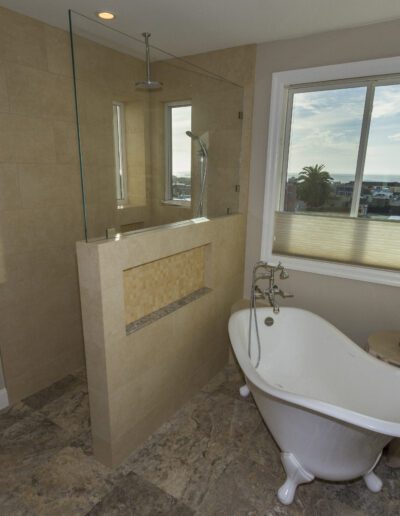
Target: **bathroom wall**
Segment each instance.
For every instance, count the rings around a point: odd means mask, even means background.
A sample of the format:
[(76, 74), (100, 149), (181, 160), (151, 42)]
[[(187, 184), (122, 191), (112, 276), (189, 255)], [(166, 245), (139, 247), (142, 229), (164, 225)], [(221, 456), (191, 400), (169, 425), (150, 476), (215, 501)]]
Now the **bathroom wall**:
[[(212, 216), (225, 215), (227, 204), (242, 213), (247, 213), (248, 187), (250, 156), (252, 109), (253, 103), (256, 45), (247, 45), (187, 57), (194, 66), (185, 66), (182, 62), (171, 61), (154, 63), (153, 69), (156, 77), (164, 82), (164, 89), (152, 96), (151, 112), (155, 120), (162, 120), (163, 114), (161, 106), (165, 101), (191, 99), (193, 103), (193, 132), (201, 134), (205, 131), (210, 131), (210, 149), (207, 196), (208, 213)], [(155, 221), (164, 222), (173, 222), (182, 218), (182, 210), (186, 211), (188, 217), (192, 215), (192, 209), (162, 205), (160, 201), (164, 191), (164, 167), (165, 159), (164, 140), (164, 123), (155, 122), (159, 132), (152, 134), (153, 184), (153, 206)], [(242, 90), (232, 85), (200, 75), (196, 69), (196, 65), (241, 86)], [(192, 162), (195, 178), (193, 182), (194, 198), (198, 196), (198, 184), (196, 184), (196, 174), (198, 170), (198, 156), (194, 149)], [(241, 105), (243, 112), (243, 119), (239, 121), (238, 114)], [(235, 184), (240, 184), (240, 194), (235, 193)]]
[[(251, 270), (252, 266), (260, 257), (261, 233), (268, 133), (269, 108), (272, 73), (286, 70), (333, 64), (400, 55), (399, 39), (400, 27), (400, 20), (353, 29), (334, 31), (307, 37), (258, 45), (257, 50), (253, 128), (251, 176), (247, 228), (245, 292), (249, 292)], [(291, 305), (311, 309), (336, 325), (361, 345), (365, 343), (367, 336), (372, 332), (381, 329), (399, 329), (399, 288), (292, 271), (291, 278), (285, 285), (285, 289), (290, 290), (295, 294), (295, 298), (285, 302)]]
[[(150, 157), (148, 117), (149, 105), (149, 93), (134, 89), (134, 84), (145, 75), (145, 62), (74, 34), (74, 54), (76, 74), (81, 143), (87, 206), (88, 238), (105, 238), (106, 228), (115, 228), (118, 233), (128, 224), (128, 231), (133, 224), (139, 227), (151, 225), (151, 161)], [(124, 104), (126, 135), (125, 133), (128, 198), (123, 209), (118, 209), (116, 199), (113, 106), (114, 101)]]
[[(239, 199), (244, 199), (236, 189), (241, 177), (248, 178), (248, 157), (241, 158), (242, 131), (245, 153), (249, 150), (251, 108), (255, 62), (255, 44), (187, 58), (198, 67), (176, 60), (157, 61), (161, 53), (153, 52), (152, 77), (162, 82), (163, 88), (151, 92), (137, 90), (131, 86), (144, 77), (144, 62), (78, 36), (74, 36), (74, 45), (79, 109), (87, 206), (89, 238), (103, 238), (107, 227), (114, 227), (118, 231), (132, 228), (155, 226), (189, 219), (196, 215), (199, 195), (199, 159), (194, 144), (192, 160), (192, 205), (188, 207), (165, 203), (165, 102), (187, 100), (192, 102), (192, 129), (196, 133), (208, 132), (210, 149), (207, 183), (207, 214), (213, 217), (239, 211)], [(126, 138), (129, 200), (124, 209), (116, 209), (112, 104), (114, 100), (123, 102), (125, 106), (127, 130)], [(229, 79), (236, 84), (220, 80), (207, 73), (204, 68), (222, 76), (229, 70)], [(239, 111), (245, 111), (245, 120), (239, 119)], [(132, 118), (139, 113), (139, 119)]]
[[(242, 294), (244, 259), (244, 239), (245, 217), (241, 214), (188, 223), (136, 233), (117, 240), (77, 244), (78, 256), (93, 441), (95, 456), (107, 465), (118, 464), (218, 372), (228, 360), (229, 342), (227, 327), (231, 306)], [(196, 291), (204, 279), (206, 291), (187, 304), (178, 304), (176, 311), (155, 312), (156, 317), (138, 330), (127, 334), (125, 300), (130, 301), (124, 289), (128, 289), (134, 297), (144, 291), (140, 285), (124, 282), (124, 272), (146, 265), (156, 276), (165, 259), (174, 262), (179, 254), (208, 247), (203, 258), (194, 260), (193, 275), (200, 279), (190, 287)], [(167, 290), (176, 286), (176, 273), (168, 268), (162, 282), (144, 294), (153, 302), (153, 310), (157, 310), (160, 304), (157, 292), (158, 287)], [(205, 268), (199, 276), (198, 266)], [(190, 270), (185, 266), (182, 277)]]
[(83, 237), (81, 210), (81, 196), (76, 146), (75, 123), (72, 95), (70, 56), (67, 33), (0, 7), (0, 314), (0, 347), (6, 384), (10, 400), (14, 402), (44, 387), (83, 365), (83, 346), (75, 250), (75, 242)]
[[(14, 402), (37, 391), (84, 365), (82, 329), (76, 261), (75, 242), (83, 238), (80, 183), (72, 86), (69, 33), (0, 7), (0, 263), (0, 351), (9, 398)], [(252, 83), (254, 75), (255, 46), (224, 50), (193, 57), (202, 65), (237, 82), (244, 78), (247, 104), (244, 117), (245, 139), (241, 173), (241, 212), (246, 210), (252, 99)], [(92, 53), (92, 72), (102, 59), (101, 55)], [(120, 224), (129, 224), (122, 213), (119, 220)], [(131, 127), (138, 134), (142, 129)]]

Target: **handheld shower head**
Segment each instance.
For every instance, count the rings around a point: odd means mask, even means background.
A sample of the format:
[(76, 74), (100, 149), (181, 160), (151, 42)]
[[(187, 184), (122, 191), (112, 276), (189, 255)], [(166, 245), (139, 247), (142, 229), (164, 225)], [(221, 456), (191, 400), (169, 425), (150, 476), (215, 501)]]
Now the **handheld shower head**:
[(193, 133), (192, 131), (186, 131), (186, 135), (190, 137), (193, 140), (198, 142), (200, 146), (203, 156), (208, 157), (208, 152), (205, 144), (201, 138)]

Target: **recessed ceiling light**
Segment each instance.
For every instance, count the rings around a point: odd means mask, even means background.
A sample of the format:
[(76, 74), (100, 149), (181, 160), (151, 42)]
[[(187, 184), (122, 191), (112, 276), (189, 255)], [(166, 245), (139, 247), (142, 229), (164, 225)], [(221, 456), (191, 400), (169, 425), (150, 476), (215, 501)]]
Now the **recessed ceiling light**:
[(96, 13), (99, 18), (103, 20), (112, 20), (115, 18), (115, 14), (111, 13), (113, 12), (105, 11), (101, 11)]

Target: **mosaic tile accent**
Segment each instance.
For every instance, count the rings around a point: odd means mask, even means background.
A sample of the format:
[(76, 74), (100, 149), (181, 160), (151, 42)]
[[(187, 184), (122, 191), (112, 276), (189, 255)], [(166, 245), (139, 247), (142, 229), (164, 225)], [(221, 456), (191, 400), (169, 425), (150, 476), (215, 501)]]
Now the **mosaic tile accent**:
[(204, 287), (178, 300), (147, 315), (131, 323), (126, 326), (126, 334), (128, 335), (136, 331), (175, 311), (189, 303), (193, 301), (210, 292), (211, 292), (211, 288)]
[(125, 320), (127, 325), (142, 318), (183, 298), (205, 286), (205, 268), (206, 246), (202, 246), (187, 251), (169, 256), (165, 258), (144, 264), (124, 271)]

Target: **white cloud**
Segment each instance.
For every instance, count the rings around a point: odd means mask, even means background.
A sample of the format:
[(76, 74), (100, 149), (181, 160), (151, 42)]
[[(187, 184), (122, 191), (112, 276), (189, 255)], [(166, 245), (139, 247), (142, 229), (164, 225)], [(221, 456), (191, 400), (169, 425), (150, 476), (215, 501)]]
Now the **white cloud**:
[(375, 118), (379, 118), (388, 116), (392, 116), (400, 114), (400, 85), (396, 85), (394, 86), (384, 86), (376, 88), (373, 110), (372, 117)]
[(396, 134), (389, 135), (388, 138), (389, 140), (394, 141), (400, 141), (400, 133), (394, 133)]

